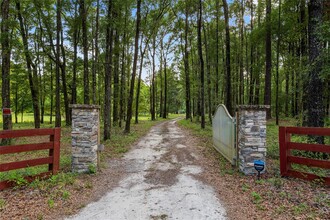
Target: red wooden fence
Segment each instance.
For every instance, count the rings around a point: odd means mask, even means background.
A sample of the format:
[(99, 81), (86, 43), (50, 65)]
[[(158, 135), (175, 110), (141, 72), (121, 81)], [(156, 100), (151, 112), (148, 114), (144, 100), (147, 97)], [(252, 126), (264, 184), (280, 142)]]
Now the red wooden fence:
[[(60, 153), (60, 128), (56, 128), (54, 129), (41, 129), (19, 130), (12, 130), (0, 131), (0, 139), (16, 138), (20, 137), (43, 136), (50, 136), (49, 142), (38, 143), (30, 144), (12, 145), (8, 146), (0, 146), (0, 155), (17, 153), (33, 151), (42, 150), (49, 150), (49, 156), (47, 157), (6, 163), (1, 163), (4, 161), (0, 161), (0, 172), (4, 172), (12, 170), (47, 164), (49, 164), (48, 171), (32, 177), (25, 177), (26, 181), (31, 181), (36, 178), (41, 178), (49, 176), (51, 174), (56, 174), (59, 169)], [(14, 182), (4, 181), (0, 183), (0, 190), (7, 188), (14, 185)]]
[(291, 150), (299, 150), (304, 151), (317, 152), (330, 153), (330, 145), (312, 144), (291, 142), (291, 134), (306, 135), (330, 136), (330, 128), (317, 128), (295, 127), (279, 127), (279, 133), (280, 155), (280, 166), (281, 176), (290, 176), (307, 180), (323, 179), (325, 184), (330, 185), (330, 176), (324, 177), (320, 177), (314, 174), (298, 171), (292, 169), (291, 164), (298, 164), (321, 168), (326, 169), (330, 169), (330, 160), (323, 160), (313, 159), (291, 155)]

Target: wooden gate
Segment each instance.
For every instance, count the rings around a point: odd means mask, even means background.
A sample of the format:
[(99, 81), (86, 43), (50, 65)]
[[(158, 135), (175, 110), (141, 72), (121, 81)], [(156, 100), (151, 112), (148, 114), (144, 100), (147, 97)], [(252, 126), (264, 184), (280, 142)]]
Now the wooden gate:
[(300, 156), (292, 156), (291, 150), (307, 151), (312, 152), (319, 152), (326, 153), (330, 154), (330, 145), (312, 144), (307, 143), (303, 143), (291, 142), (291, 134), (306, 135), (326, 136), (330, 136), (330, 128), (317, 128), (295, 127), (279, 127), (279, 133), (280, 155), (280, 166), (281, 176), (290, 176), (308, 180), (323, 179), (325, 184), (330, 185), (330, 176), (322, 177), (315, 175), (315, 174), (298, 171), (292, 168), (291, 164), (295, 164), (306, 165), (312, 167), (316, 167), (326, 169), (330, 169), (330, 160), (313, 159)]
[[(42, 173), (38, 175), (34, 176), (25, 177), (26, 181), (31, 181), (38, 177), (45, 177), (51, 174), (56, 174), (59, 169), (60, 153), (60, 128), (53, 129), (41, 129), (19, 130), (12, 130), (0, 131), (0, 139), (5, 139), (22, 137), (41, 136), (50, 136), (49, 142), (28, 144), (14, 145), (4, 146), (0, 146), (0, 155), (10, 154), (42, 150), (49, 150), (49, 156), (47, 157), (19, 161), (6, 163), (0, 163), (0, 172), (5, 172), (18, 169), (41, 165), (49, 164), (48, 168), (48, 172)], [(0, 190), (14, 185), (14, 183), (8, 181), (0, 182)]]

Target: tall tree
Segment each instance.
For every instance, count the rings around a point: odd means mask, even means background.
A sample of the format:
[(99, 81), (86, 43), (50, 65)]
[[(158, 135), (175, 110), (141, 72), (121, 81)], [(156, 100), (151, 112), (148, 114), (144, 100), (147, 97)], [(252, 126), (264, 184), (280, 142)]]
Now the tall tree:
[(73, 35), (72, 39), (73, 47), (73, 62), (72, 66), (73, 70), (72, 69), (73, 74), (72, 85), (72, 95), (71, 102), (72, 104), (76, 104), (77, 102), (77, 61), (78, 47), (80, 27), (78, 24), (77, 19), (78, 21), (78, 4), (75, 4), (74, 14), (73, 25), (72, 24), (73, 30)]
[(104, 87), (105, 91), (104, 98), (104, 140), (106, 140), (110, 139), (111, 119), (111, 89), (112, 67), (112, 52), (113, 46), (112, 48), (113, 42), (113, 26), (112, 28), (113, 20), (112, 12), (113, 8), (113, 1), (111, 0), (108, 3), (107, 25), (106, 31), (106, 35), (105, 68), (105, 83)]
[(231, 88), (231, 73), (230, 50), (230, 37), (229, 22), (229, 18), (228, 5), (226, 0), (223, 0), (223, 5), (225, 21), (225, 34), (226, 40), (225, 38), (226, 44), (226, 81), (225, 85), (226, 89), (225, 102), (227, 108), (230, 114), (233, 115)]
[(92, 79), (92, 91), (93, 95), (92, 100), (93, 100), (93, 104), (97, 104), (96, 91), (96, 80), (99, 68), (97, 67), (99, 67), (98, 63), (99, 59), (99, 23), (100, 5), (100, 0), (97, 0), (96, 11), (95, 25), (94, 44), (95, 45), (94, 52), (93, 72)]
[(127, 35), (128, 35), (128, 31), (126, 30), (130, 29), (127, 27), (128, 19), (129, 13), (130, 15), (128, 4), (125, 5), (124, 15), (124, 19), (123, 36), (121, 42), (122, 47), (121, 62), (121, 68), (120, 97), (120, 102), (119, 121), (119, 127), (122, 127), (122, 121), (124, 120), (125, 114), (126, 99), (127, 89), (126, 76), (127, 78), (127, 67), (126, 62), (130, 62), (125, 58), (129, 58), (129, 56), (126, 52), (126, 47), (128, 47), (128, 43), (129, 41)]
[(200, 86), (201, 106), (200, 110), (201, 116), (201, 128), (204, 129), (205, 127), (205, 93), (204, 95), (205, 90), (204, 85), (205, 85), (204, 80), (204, 66), (202, 42), (202, 33), (201, 35), (202, 29), (202, 5), (202, 0), (199, 0), (198, 15), (197, 33), (198, 35), (198, 50), (200, 66)]
[(239, 37), (240, 35), (240, 41), (239, 60), (239, 90), (238, 95), (239, 99), (238, 103), (242, 105), (243, 103), (244, 105), (244, 72), (243, 74), (244, 68), (243, 60), (244, 54), (244, 0), (241, 0), (240, 5), (240, 16), (239, 20), (240, 26)]
[[(212, 123), (212, 104), (211, 87), (211, 73), (210, 56), (209, 45), (207, 37), (208, 35), (204, 24), (203, 28), (204, 36), (205, 51), (206, 57), (205, 55), (207, 74), (207, 107), (209, 122)], [(205, 110), (204, 111), (205, 113)]]
[[(271, 105), (271, 81), (272, 61), (272, 57), (271, 38), (271, 0), (267, 0), (266, 3), (266, 65), (265, 82), (264, 101), (265, 106), (266, 105)], [(267, 119), (271, 119), (271, 108), (268, 108), (266, 113), (267, 115)]]
[[(10, 62), (11, 50), (10, 45), (9, 18), (9, 7), (10, 1), (8, 0), (3, 0), (1, 4), (1, 39), (2, 63), (1, 68), (2, 66), (2, 108), (10, 108)], [(12, 128), (12, 118), (11, 114), (7, 115), (3, 114), (3, 130), (11, 130)], [(7, 142), (3, 138), (2, 143)]]
[(281, 34), (281, 0), (279, 0), (278, 15), (278, 28), (277, 32), (278, 36), (276, 50), (276, 125), (280, 124), (279, 123), (279, 64), (280, 66), (279, 59), (280, 50)]
[(85, 0), (80, 0), (80, 12), (82, 28), (82, 41), (84, 61), (84, 104), (90, 104), (89, 89), (89, 77), (88, 58), (88, 45), (87, 26), (87, 12), (85, 4)]
[(219, 29), (220, 13), (220, 0), (216, 0), (216, 60), (215, 64), (216, 72), (215, 89), (215, 103), (217, 103), (218, 104), (220, 100), (219, 99), (219, 80), (220, 76), (219, 71), (219, 37), (220, 33)]
[(37, 67), (33, 61), (29, 47), (29, 43), (28, 32), (26, 29), (26, 24), (22, 14), (21, 5), (20, 1), (16, 1), (16, 4), (17, 14), (20, 26), (20, 30), (22, 38), (24, 50), (24, 52), (27, 68), (28, 77), (29, 81), (33, 107), (34, 113), (34, 120), (35, 128), (40, 128), (40, 106), (39, 99), (38, 80)]
[[(322, 47), (322, 41), (318, 34), (320, 30), (322, 23), (322, 8), (323, 0), (310, 0), (308, 7), (309, 15), (308, 23), (309, 45), (309, 58), (310, 68), (308, 77), (307, 90), (307, 125), (310, 127), (324, 127), (324, 117), (323, 92), (323, 83), (320, 75), (322, 68), (322, 64), (320, 58), (321, 51)], [(321, 137), (316, 137), (315, 140), (319, 143), (323, 143), (325, 138)]]
[(55, 107), (55, 115), (56, 113), (55, 120), (55, 126), (57, 127), (61, 127), (61, 122), (60, 105), (61, 101), (60, 103), (60, 41), (61, 21), (61, 9), (62, 7), (61, 0), (57, 0), (57, 17), (56, 39), (56, 55), (55, 53), (56, 59), (56, 73), (55, 86), (56, 90)]
[(188, 18), (189, 14), (189, 6), (188, 1), (185, 1), (185, 22), (184, 41), (184, 60), (185, 76), (186, 102), (186, 120), (191, 119), (191, 97), (190, 78), (189, 63), (188, 40), (189, 22)]
[(255, 45), (252, 42), (252, 36), (254, 26), (253, 25), (253, 19), (254, 21), (253, 14), (253, 1), (251, 0), (250, 3), (250, 9), (251, 13), (250, 18), (250, 26), (251, 30), (250, 37), (250, 75), (249, 95), (249, 99), (248, 103), (251, 105), (253, 104), (254, 100), (253, 101), (254, 93), (254, 81), (255, 81), (253, 76), (254, 66), (254, 49)]
[(141, 0), (137, 0), (137, 12), (136, 27), (135, 40), (134, 55), (133, 66), (131, 83), (130, 87), (130, 91), (128, 99), (127, 112), (127, 118), (125, 126), (125, 131), (126, 133), (130, 133), (130, 127), (133, 109), (132, 109), (134, 93), (134, 87), (136, 74), (137, 64), (139, 41), (140, 26), (141, 16)]
[(152, 75), (151, 84), (152, 88), (151, 101), (151, 118), (153, 121), (156, 120), (156, 84), (155, 80), (156, 76), (155, 59), (156, 53), (156, 35), (153, 36), (152, 45), (152, 50), (151, 54), (152, 60)]

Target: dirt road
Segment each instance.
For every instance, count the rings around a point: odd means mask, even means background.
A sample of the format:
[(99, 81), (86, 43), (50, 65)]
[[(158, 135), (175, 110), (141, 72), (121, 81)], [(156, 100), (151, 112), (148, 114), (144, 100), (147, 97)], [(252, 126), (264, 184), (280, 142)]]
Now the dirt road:
[(174, 219), (200, 220), (205, 219), (226, 219), (226, 211), (217, 197), (213, 188), (199, 180), (199, 175), (203, 172), (203, 168), (198, 164), (199, 156), (191, 146), (190, 140), (186, 137), (184, 133), (177, 125), (175, 120), (171, 120), (160, 124), (152, 128), (148, 135), (141, 139), (122, 159), (111, 165), (112, 169), (119, 169), (125, 173), (124, 178), (120, 181), (118, 186), (106, 194), (98, 201), (90, 204), (70, 219), (109, 219), (120, 220), (124, 219), (145, 220), (149, 219), (153, 220)]

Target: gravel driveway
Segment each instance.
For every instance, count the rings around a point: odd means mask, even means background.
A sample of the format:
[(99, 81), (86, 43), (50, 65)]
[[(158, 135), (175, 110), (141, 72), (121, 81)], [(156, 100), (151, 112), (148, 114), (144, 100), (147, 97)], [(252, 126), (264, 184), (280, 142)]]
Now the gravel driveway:
[(175, 120), (171, 120), (160, 124), (152, 128), (149, 133), (136, 144), (122, 159), (111, 165), (112, 169), (120, 169), (126, 174), (117, 187), (107, 193), (98, 201), (90, 204), (81, 210), (81, 212), (68, 219), (100, 219), (104, 220), (108, 219), (119, 220), (124, 219), (145, 220), (149, 219), (153, 220), (174, 219), (200, 220), (205, 219), (226, 219), (226, 212), (223, 206), (217, 197), (213, 188), (198, 180), (203, 171), (202, 167), (198, 163), (199, 157), (194, 150), (190, 147), (189, 138), (186, 137), (184, 132), (178, 127)]

